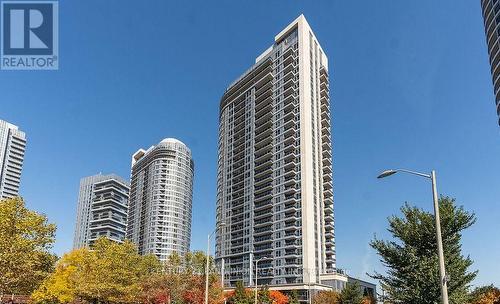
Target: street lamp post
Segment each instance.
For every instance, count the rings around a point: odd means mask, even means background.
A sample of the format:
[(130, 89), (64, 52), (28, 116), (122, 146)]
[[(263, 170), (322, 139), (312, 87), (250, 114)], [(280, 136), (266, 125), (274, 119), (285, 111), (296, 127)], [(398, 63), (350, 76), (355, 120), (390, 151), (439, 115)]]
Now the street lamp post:
[(394, 170), (387, 170), (381, 173), (377, 178), (384, 178), (399, 172), (402, 172), (419, 176), (427, 178), (431, 180), (432, 185), (432, 189), (434, 208), (435, 221), (439, 263), (440, 283), (442, 303), (444, 304), (448, 304), (447, 278), (446, 275), (444, 259), (441, 230), (438, 199), (436, 183), (436, 177), (435, 170), (431, 170), (431, 174), (426, 174), (408, 170), (402, 169), (398, 169)]
[(214, 230), (213, 232), (208, 235), (207, 240), (206, 262), (205, 277), (206, 275), (205, 286), (205, 299), (204, 304), (208, 304), (208, 298), (209, 278), (209, 273), (210, 253), (210, 243), (211, 237), (216, 233), (217, 229), (225, 225), (225, 222), (221, 222)]

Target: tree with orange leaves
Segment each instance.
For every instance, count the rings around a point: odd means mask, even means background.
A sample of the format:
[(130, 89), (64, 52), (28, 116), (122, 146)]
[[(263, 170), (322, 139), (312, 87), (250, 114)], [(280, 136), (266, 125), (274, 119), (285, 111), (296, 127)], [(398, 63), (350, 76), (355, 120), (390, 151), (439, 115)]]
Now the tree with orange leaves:
[(370, 296), (364, 296), (361, 303), (364, 304), (375, 304), (377, 303), (376, 299)]
[(470, 295), (472, 304), (500, 304), (500, 289), (497, 288), (492, 285), (488, 286), (485, 286), (476, 288)]
[(269, 292), (269, 297), (271, 298), (272, 302), (272, 304), (288, 304), (289, 300), (287, 296), (281, 292), (276, 290), (272, 290), (270, 291)]
[[(205, 281), (205, 277), (200, 275), (195, 275), (190, 278), (190, 281), (188, 287), (183, 294), (184, 303), (189, 304), (200, 304), (204, 303)], [(209, 280), (209, 286), (208, 304), (217, 304), (224, 303), (224, 298), (221, 286), (217, 276), (210, 275)]]
[(338, 292), (334, 291), (320, 291), (314, 296), (312, 300), (313, 304), (340, 304), (340, 295)]

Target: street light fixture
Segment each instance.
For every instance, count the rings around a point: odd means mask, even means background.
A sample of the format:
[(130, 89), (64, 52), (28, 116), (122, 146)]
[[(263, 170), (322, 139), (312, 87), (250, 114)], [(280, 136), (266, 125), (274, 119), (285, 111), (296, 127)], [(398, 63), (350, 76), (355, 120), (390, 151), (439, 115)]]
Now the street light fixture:
[(273, 257), (265, 256), (255, 260), (255, 300), (254, 304), (257, 304), (258, 286), (258, 262), (269, 259), (270, 259)]
[(225, 222), (221, 222), (214, 230), (213, 232), (208, 235), (207, 240), (206, 262), (205, 277), (206, 275), (205, 286), (205, 299), (204, 304), (208, 304), (208, 297), (209, 277), (209, 273), (210, 253), (210, 242), (211, 238), (219, 228), (225, 226), (226, 224)]
[(444, 304), (448, 304), (447, 278), (446, 275), (444, 259), (441, 230), (439, 211), (439, 207), (437, 191), (436, 182), (436, 175), (435, 170), (431, 170), (431, 174), (426, 174), (418, 172), (402, 169), (398, 169), (394, 170), (386, 170), (381, 173), (377, 178), (381, 179), (390, 176), (399, 172), (406, 173), (423, 177), (430, 179), (432, 184), (432, 189), (434, 208), (437, 241), (439, 262), (440, 283), (442, 303)]

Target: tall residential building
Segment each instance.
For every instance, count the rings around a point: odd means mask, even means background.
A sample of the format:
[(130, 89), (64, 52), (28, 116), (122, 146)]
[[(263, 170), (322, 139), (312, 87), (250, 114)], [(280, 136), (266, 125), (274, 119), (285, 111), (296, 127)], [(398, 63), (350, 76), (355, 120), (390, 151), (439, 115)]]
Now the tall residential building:
[(104, 175), (98, 174), (96, 175), (82, 178), (80, 182), (78, 205), (73, 247), (78, 248), (89, 246), (99, 237), (104, 236), (117, 242), (123, 242), (125, 238), (128, 210), (129, 184), (126, 180), (114, 174)]
[(0, 119), (0, 199), (5, 198), (18, 196), (22, 168), (26, 144), (26, 137), (25, 133), (19, 130), (18, 127)]
[(132, 155), (131, 176), (131, 189), (130, 193), (127, 238), (134, 242), (138, 247), (140, 254), (154, 254), (161, 260), (166, 260), (169, 255), (174, 252), (183, 255), (188, 252), (190, 247), (192, 208), (192, 194), (194, 167), (190, 149), (178, 139), (168, 138), (146, 150), (141, 149)]
[(303, 15), (301, 15), (276, 36), (273, 45), (255, 59), (255, 64), (227, 88), (220, 102), (216, 221), (220, 227), (217, 231), (216, 244), (216, 259), (224, 262), (225, 286), (234, 286), (237, 281), (242, 281), (246, 285), (253, 285), (254, 265), (258, 263), (258, 284), (285, 285), (294, 289), (321, 288), (320, 274), (334, 273), (336, 269), (333, 204), (332, 163), (328, 59)]
[[(500, 43), (499, 39), (500, 35), (500, 1), (496, 0), (481, 0), (482, 9), (487, 43), (490, 61), (491, 69), (495, 98), (496, 111), (498, 116), (500, 117)], [(500, 126), (500, 118), (498, 122)]]

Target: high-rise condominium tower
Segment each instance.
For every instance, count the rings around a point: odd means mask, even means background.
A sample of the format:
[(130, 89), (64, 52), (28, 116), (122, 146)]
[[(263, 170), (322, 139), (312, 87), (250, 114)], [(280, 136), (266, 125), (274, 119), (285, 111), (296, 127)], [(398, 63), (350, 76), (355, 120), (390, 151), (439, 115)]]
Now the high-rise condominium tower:
[(19, 130), (18, 127), (0, 119), (0, 199), (17, 196), (19, 191), (20, 180), (26, 144), (26, 138), (25, 133)]
[(258, 264), (258, 284), (277, 285), (290, 284), (300, 289), (320, 282), (320, 274), (335, 271), (335, 254), (332, 175), (332, 150), (331, 139), (328, 58), (302, 14), (275, 37), (275, 43), (256, 59), (255, 64), (227, 88), (220, 102), (217, 198), (217, 222), (219, 226), (216, 239), (216, 258), (224, 264), (226, 287), (242, 280), (245, 285), (254, 285), (255, 264)]
[(131, 187), (129, 203), (129, 213), (127, 233), (127, 238), (133, 241), (138, 247), (140, 254), (154, 254), (161, 260), (166, 260), (169, 255), (174, 252), (183, 255), (189, 251), (191, 231), (192, 205), (192, 193), (194, 166), (190, 149), (180, 141), (172, 138), (166, 138), (155, 146), (151, 146), (148, 150), (140, 149), (132, 157), (131, 180)]
[(122, 242), (125, 238), (128, 208), (129, 183), (122, 178), (114, 174), (104, 175), (98, 174), (93, 176), (82, 178), (80, 182), (78, 205), (73, 247), (79, 248), (91, 245), (96, 239), (102, 236), (106, 237), (117, 242)]
[[(488, 48), (494, 89), (496, 110), (498, 116), (500, 116), (500, 43), (499, 39), (500, 35), (500, 1), (496, 0), (481, 0), (487, 44)], [(500, 118), (498, 122), (500, 125)]]

